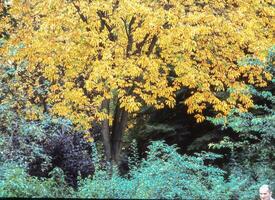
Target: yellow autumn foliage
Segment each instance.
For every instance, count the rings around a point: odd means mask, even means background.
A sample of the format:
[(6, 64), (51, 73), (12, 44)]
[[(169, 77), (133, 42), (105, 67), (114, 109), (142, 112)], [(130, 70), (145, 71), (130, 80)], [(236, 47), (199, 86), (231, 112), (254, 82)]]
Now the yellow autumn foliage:
[[(191, 95), (184, 101), (188, 108), (188, 113), (195, 113), (198, 123), (204, 120), (203, 112), (209, 104), (219, 114), (225, 115), (233, 108), (237, 107), (244, 111), (253, 105), (250, 95), (245, 92), (245, 83), (253, 84), (259, 87), (266, 86), (266, 82), (271, 79), (271, 75), (260, 68), (253, 66), (237, 67), (237, 61), (247, 55), (253, 55), (263, 57), (267, 48), (274, 44), (274, 7), (271, 0), (138, 0), (13, 0), (8, 11), (11, 14), (1, 18), (0, 33), (5, 33), (10, 36), (0, 49), (1, 59), (7, 62), (18, 63), (24, 61), (28, 64), (25, 76), (21, 76), (22, 84), (19, 88), (28, 92), (28, 97), (33, 99), (36, 94), (29, 89), (40, 84), (39, 79), (46, 79), (50, 84), (49, 89), (43, 97), (52, 113), (67, 117), (86, 130), (91, 126), (91, 120), (101, 120), (112, 117), (112, 113), (104, 111), (101, 106), (104, 100), (118, 99), (120, 107), (131, 113), (137, 112), (145, 105), (149, 105), (159, 109), (165, 106), (173, 107), (175, 103), (175, 92), (184, 87), (192, 90)], [(221, 97), (220, 93), (225, 92), (229, 87), (234, 91), (227, 97)], [(10, 49), (21, 45), (16, 54), (11, 54)], [(0, 3), (0, 13), (7, 9), (6, 4)]]

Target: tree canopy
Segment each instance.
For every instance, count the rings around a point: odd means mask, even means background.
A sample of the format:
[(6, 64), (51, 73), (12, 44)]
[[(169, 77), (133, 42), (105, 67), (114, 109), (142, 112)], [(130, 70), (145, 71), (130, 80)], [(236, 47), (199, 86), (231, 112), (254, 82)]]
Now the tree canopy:
[[(271, 21), (274, 16), (274, 8), (271, 0), (151, 0), (61, 0), (57, 1), (45, 0), (15, 0), (9, 3), (0, 3), (1, 23), (0, 27), (1, 37), (5, 40), (0, 48), (1, 58), (4, 62), (16, 64), (22, 67), (23, 72), (16, 74), (21, 82), (13, 86), (15, 90), (21, 90), (26, 91), (28, 101), (20, 107), (30, 106), (34, 104), (43, 105), (41, 108), (54, 114), (68, 118), (85, 130), (92, 126), (92, 121), (105, 121), (105, 127), (117, 125), (112, 130), (106, 129), (108, 133), (119, 129), (122, 133), (127, 123), (127, 114), (138, 112), (146, 105), (159, 109), (165, 106), (174, 107), (176, 92), (183, 87), (190, 89), (184, 102), (188, 108), (188, 113), (194, 113), (198, 122), (204, 121), (203, 111), (210, 108), (214, 110), (218, 116), (228, 114), (232, 107), (244, 111), (254, 105), (245, 83), (253, 84), (259, 87), (266, 86), (266, 81), (271, 80), (271, 74), (261, 67), (257, 66), (238, 66), (237, 61), (247, 55), (256, 55), (262, 58), (265, 54), (266, 49), (272, 45), (274, 32), (274, 25)], [(30, 113), (30, 118), (34, 119), (38, 117), (36, 113)]]

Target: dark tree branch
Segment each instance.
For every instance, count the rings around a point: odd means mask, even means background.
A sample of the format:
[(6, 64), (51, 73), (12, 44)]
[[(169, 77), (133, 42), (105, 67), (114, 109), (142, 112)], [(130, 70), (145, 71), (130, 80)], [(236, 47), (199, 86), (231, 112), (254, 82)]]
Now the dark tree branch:
[(76, 9), (78, 14), (79, 14), (80, 17), (82, 21), (88, 24), (88, 21), (87, 16), (86, 16), (82, 13), (81, 12), (80, 7), (76, 5), (74, 1), (72, 1), (72, 3)]
[(127, 21), (124, 19), (121, 20), (124, 22), (124, 25), (126, 33), (128, 40), (128, 42), (126, 50), (126, 56), (129, 57), (130, 55), (131, 50), (132, 52), (133, 40), (132, 30), (132, 26), (134, 23), (136, 18), (134, 17), (132, 17), (128, 25), (127, 26)]
[(113, 125), (111, 139), (112, 144), (111, 147), (112, 156), (112, 160), (114, 164), (119, 164), (120, 160), (120, 155), (122, 144), (122, 137), (126, 127), (128, 119), (128, 112), (123, 109), (119, 107), (119, 101), (118, 99), (115, 111), (115, 115), (113, 121)]
[(156, 43), (158, 39), (156, 35), (154, 35), (152, 39), (149, 47), (147, 52), (147, 56), (150, 56), (151, 52), (152, 53)]
[[(77, 6), (73, 0), (72, 3), (76, 9), (77, 12), (80, 17), (80, 18), (84, 23), (88, 24), (88, 20), (87, 16), (84, 15), (81, 11), (80, 7), (78, 5)], [(86, 29), (87, 31), (91, 31), (91, 29), (87, 27)]]
[(134, 54), (141, 54), (142, 48), (145, 44), (149, 36), (148, 32), (144, 37), (142, 41), (138, 43), (136, 43), (136, 51), (132, 54), (136, 55)]
[(100, 19), (101, 23), (100, 31), (101, 31), (105, 28), (103, 27), (106, 27), (109, 33), (108, 37), (109, 37), (110, 40), (114, 42), (115, 41), (117, 40), (117, 37), (112, 31), (114, 27), (115, 26), (112, 26), (108, 25), (105, 19), (104, 19), (106, 16), (103, 11), (98, 11), (97, 13)]

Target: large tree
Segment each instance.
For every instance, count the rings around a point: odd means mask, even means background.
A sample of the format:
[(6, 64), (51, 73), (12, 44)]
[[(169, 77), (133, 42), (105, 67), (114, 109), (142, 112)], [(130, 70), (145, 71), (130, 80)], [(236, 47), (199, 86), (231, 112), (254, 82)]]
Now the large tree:
[[(122, 136), (126, 129), (129, 116), (140, 111), (145, 106), (151, 106), (159, 109), (165, 106), (173, 107), (175, 103), (175, 93), (183, 87), (188, 88), (190, 92), (184, 102), (188, 107), (188, 113), (194, 113), (198, 122), (204, 120), (203, 111), (207, 108), (212, 107), (218, 115), (226, 115), (231, 109), (236, 107), (245, 112), (253, 104), (250, 94), (245, 91), (245, 81), (261, 86), (266, 86), (266, 80), (270, 80), (270, 75), (263, 68), (252, 66), (237, 67), (237, 60), (248, 54), (264, 55), (264, 50), (273, 43), (274, 25), (270, 22), (274, 16), (274, 8), (270, 0), (108, 0), (14, 0), (8, 4), (1, 3), (1, 21), (0, 30), (2, 38), (6, 39), (0, 50), (2, 60), (24, 68), (17, 75), (21, 83), (13, 87), (27, 92), (28, 102), (23, 107), (35, 104), (42, 105), (43, 111), (65, 117), (71, 120), (80, 128), (86, 130), (90, 128), (94, 121), (102, 122), (102, 133), (107, 161), (119, 162)], [(223, 95), (228, 91), (228, 95)]]

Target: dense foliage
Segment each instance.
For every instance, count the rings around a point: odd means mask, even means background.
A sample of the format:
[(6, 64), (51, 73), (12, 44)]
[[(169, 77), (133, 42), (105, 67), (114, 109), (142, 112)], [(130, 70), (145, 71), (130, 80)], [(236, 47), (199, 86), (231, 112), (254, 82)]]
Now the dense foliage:
[[(253, 106), (251, 95), (247, 92), (245, 82), (261, 87), (265, 86), (271, 78), (270, 73), (262, 69), (249, 65), (238, 67), (237, 61), (245, 56), (254, 54), (263, 57), (266, 48), (272, 45), (274, 27), (271, 22), (274, 12), (274, 8), (269, 0), (228, 1), (168, 0), (155, 1), (149, 0), (80, 0), (62, 0), (58, 1), (42, 0), (14, 0), (0, 3), (1, 22), (0, 29), (2, 42), (0, 51), (3, 62), (12, 64), (11, 68), (21, 66), (22, 72), (17, 74), (18, 84), (11, 83), (13, 92), (25, 91), (26, 103), (15, 106), (19, 109), (39, 105), (28, 113), (29, 119), (40, 119), (40, 112), (49, 112), (69, 119), (79, 128), (86, 130), (90, 128), (95, 120), (103, 123), (102, 132), (107, 160), (119, 163), (122, 144), (120, 141), (125, 130), (129, 124), (128, 119), (148, 105), (157, 109), (175, 106), (176, 91), (187, 87), (188, 94), (183, 101), (188, 107), (187, 113), (193, 113), (199, 123), (205, 119), (205, 110), (211, 109), (215, 110), (215, 115), (220, 116), (228, 114), (233, 107), (244, 111)], [(227, 95), (223, 94), (229, 89), (233, 91)]]
[(42, 178), (33, 177), (28, 175), (23, 166), (19, 166), (13, 163), (6, 164), (1, 164), (0, 171), (1, 169), (0, 184), (0, 197), (16, 197), (35, 198), (50, 197), (48, 198), (70, 197), (73, 191), (73, 189), (69, 187), (66, 183), (64, 179), (64, 175), (62, 170), (56, 167), (51, 173), (51, 178), (46, 179)]
[(275, 6), (270, 0), (80, 0), (0, 0), (0, 197), (102, 198), (121, 199), (257, 199), (259, 186), (264, 183), (274, 186), (275, 168), (274, 156), (275, 122), (275, 78), (275, 67), (274, 26), (272, 22)]
[(129, 174), (129, 178), (120, 176), (115, 172), (110, 179), (108, 172), (101, 170), (97, 171), (93, 178), (84, 180), (80, 186), (78, 194), (80, 197), (91, 198), (126, 198), (149, 199), (154, 198), (159, 199), (163, 198), (167, 199), (182, 198), (188, 197), (192, 199), (210, 198), (215, 196), (219, 198), (226, 195), (227, 198), (232, 195), (227, 190), (227, 186), (221, 188), (220, 185), (225, 183), (223, 176), (224, 172), (217, 168), (205, 165), (204, 161), (208, 159), (212, 159), (216, 158), (216, 155), (208, 154), (202, 154), (198, 156), (183, 156), (178, 154), (175, 147), (171, 147), (161, 142), (155, 142), (148, 147), (147, 158), (140, 163), (136, 168), (132, 168)]
[(261, 179), (260, 177), (265, 174), (265, 181), (266, 181), (274, 185), (275, 168), (274, 155), (275, 148), (274, 144), (275, 138), (275, 96), (275, 81), (274, 77), (275, 73), (274, 67), (275, 55), (275, 50), (274, 47), (269, 50), (268, 55), (264, 62), (263, 62), (256, 58), (250, 58), (240, 61), (244, 64), (250, 64), (259, 67), (263, 67), (270, 71), (273, 76), (272, 82), (268, 87), (262, 88), (257, 88), (250, 85), (250, 91), (257, 104), (249, 112), (243, 113), (238, 110), (232, 111), (226, 118), (217, 120), (212, 118), (211, 121), (216, 125), (220, 125), (222, 129), (233, 129), (233, 135), (226, 136), (219, 144), (211, 144), (209, 145), (215, 148), (227, 148), (231, 150), (231, 167), (239, 173), (249, 174), (252, 177), (257, 180)]
[[(2, 173), (0, 179), (0, 195), (3, 197), (67, 197), (90, 198), (127, 198), (150, 199), (158, 199), (162, 198), (169, 199), (186, 199), (184, 198), (196, 199), (256, 199), (257, 194), (257, 190), (260, 184), (265, 183), (265, 173), (256, 181), (247, 175), (249, 174), (242, 175), (237, 173), (230, 175), (227, 180), (225, 177), (226, 172), (210, 164), (213, 160), (221, 158), (216, 154), (203, 152), (194, 156), (181, 155), (177, 153), (177, 149), (173, 146), (169, 146), (160, 141), (152, 143), (148, 148), (147, 157), (130, 170), (128, 176), (122, 176), (115, 170), (111, 176), (108, 170), (101, 167), (99, 163), (96, 173), (92, 177), (81, 180), (78, 190), (74, 191), (65, 184), (63, 173), (61, 169), (55, 168), (51, 173), (51, 178), (46, 179), (29, 176), (22, 167), (14, 164), (8, 164), (1, 165), (1, 169)], [(94, 154), (94, 160), (97, 161), (97, 155)]]
[[(9, 40), (3, 44), (2, 52), (9, 61), (17, 62), (27, 61), (24, 86), (28, 91), (28, 95), (37, 102), (41, 102), (43, 97), (50, 106), (52, 112), (67, 117), (86, 128), (91, 126), (90, 122), (94, 119), (104, 119), (112, 114), (99, 108), (105, 100), (119, 99), (117, 104), (128, 112), (138, 111), (145, 104), (161, 108), (174, 105), (174, 91), (184, 86), (189, 88), (194, 93), (184, 101), (189, 107), (188, 113), (201, 113), (205, 108), (205, 103), (211, 104), (217, 112), (226, 113), (233, 107), (237, 106), (245, 110), (251, 106), (250, 96), (240, 93), (233, 93), (226, 99), (220, 98), (217, 92), (224, 91), (229, 88), (242, 89), (244, 85), (239, 78), (249, 76), (248, 82), (261, 86), (266, 85), (265, 80), (270, 78), (270, 74), (252, 66), (237, 67), (236, 61), (248, 54), (261, 54), (271, 44), (273, 28), (271, 22), (273, 8), (268, 1), (251, 0), (247, 2), (239, 1), (207, 1), (203, 3), (195, 1), (151, 1), (146, 0), (106, 1), (37, 1), (13, 1), (8, 11), (9, 15), (4, 16), (2, 29), (9, 36)], [(34, 81), (42, 77), (47, 80), (50, 85), (46, 95), (38, 96), (32, 88), (42, 83)], [(175, 73), (173, 82), (167, 81), (171, 74)], [(17, 53), (10, 54), (11, 48), (17, 47)], [(12, 21), (17, 23), (13, 27)]]
[(6, 105), (2, 104), (0, 107), (0, 120), (2, 124), (0, 132), (0, 162), (14, 162), (22, 166), (24, 166), (30, 175), (40, 177), (49, 177), (51, 172), (55, 167), (59, 167), (64, 171), (65, 179), (69, 185), (76, 187), (77, 183), (77, 176), (81, 175), (83, 177), (93, 173), (94, 168), (90, 154), (92, 150), (88, 142), (83, 137), (83, 133), (74, 131), (73, 130), (71, 125), (68, 121), (60, 119), (54, 119), (47, 116), (41, 121), (26, 121), (10, 108)]

